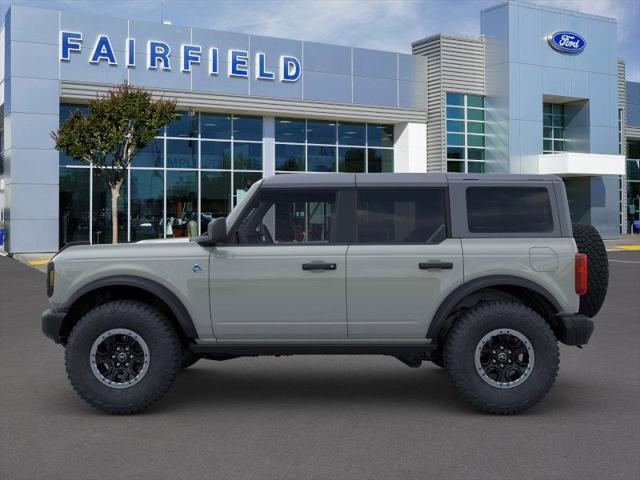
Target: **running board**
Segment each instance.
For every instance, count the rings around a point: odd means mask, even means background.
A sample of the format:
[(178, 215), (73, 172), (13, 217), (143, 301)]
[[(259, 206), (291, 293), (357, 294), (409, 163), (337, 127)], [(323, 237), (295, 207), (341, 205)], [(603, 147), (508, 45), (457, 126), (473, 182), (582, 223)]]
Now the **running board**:
[(377, 343), (369, 344), (355, 343), (351, 344), (327, 343), (293, 344), (289, 343), (275, 344), (230, 344), (226, 343), (208, 344), (190, 344), (190, 350), (194, 353), (201, 355), (260, 356), (301, 355), (378, 355), (376, 354), (399, 356), (417, 355), (423, 357), (427, 357), (436, 349), (438, 345), (422, 343)]

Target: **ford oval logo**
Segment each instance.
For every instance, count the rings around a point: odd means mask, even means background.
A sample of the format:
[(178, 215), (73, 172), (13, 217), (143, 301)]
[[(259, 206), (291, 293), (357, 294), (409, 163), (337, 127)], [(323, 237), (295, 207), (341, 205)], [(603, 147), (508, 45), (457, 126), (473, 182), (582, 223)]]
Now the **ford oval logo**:
[(571, 54), (578, 54), (582, 52), (586, 46), (586, 42), (583, 37), (573, 32), (565, 31), (558, 31), (546, 37), (550, 46), (559, 52)]

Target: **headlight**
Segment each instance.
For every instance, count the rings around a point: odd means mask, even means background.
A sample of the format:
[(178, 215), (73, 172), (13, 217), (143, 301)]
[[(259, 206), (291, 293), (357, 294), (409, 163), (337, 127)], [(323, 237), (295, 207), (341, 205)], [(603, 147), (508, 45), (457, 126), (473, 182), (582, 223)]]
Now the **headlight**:
[(46, 281), (47, 287), (47, 296), (50, 297), (52, 296), (54, 289), (55, 280), (54, 263), (50, 261), (47, 265), (47, 277)]

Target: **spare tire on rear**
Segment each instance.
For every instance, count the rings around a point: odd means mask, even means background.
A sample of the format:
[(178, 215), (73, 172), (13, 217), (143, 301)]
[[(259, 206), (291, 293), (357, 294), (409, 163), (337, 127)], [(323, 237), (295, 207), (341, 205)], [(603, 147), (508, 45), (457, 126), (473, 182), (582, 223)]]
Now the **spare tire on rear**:
[(591, 225), (573, 224), (573, 235), (579, 252), (587, 255), (587, 264), (588, 268), (587, 277), (587, 293), (580, 297), (580, 302), (579, 313), (583, 314), (589, 317), (593, 317), (600, 311), (606, 296), (609, 278), (609, 270), (608, 259), (605, 246), (601, 237), (595, 228)]

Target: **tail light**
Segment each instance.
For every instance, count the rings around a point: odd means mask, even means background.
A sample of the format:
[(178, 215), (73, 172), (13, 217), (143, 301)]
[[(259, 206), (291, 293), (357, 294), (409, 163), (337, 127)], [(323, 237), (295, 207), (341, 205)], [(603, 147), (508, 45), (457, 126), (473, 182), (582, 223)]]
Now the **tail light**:
[(584, 295), (587, 291), (587, 282), (588, 278), (587, 271), (587, 263), (588, 259), (586, 254), (578, 253), (575, 256), (575, 290), (576, 294), (580, 295)]

